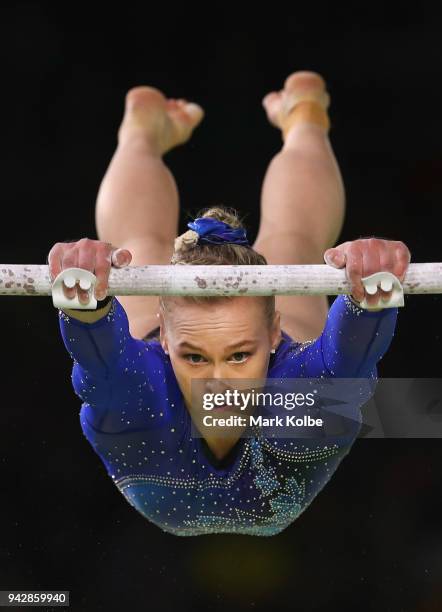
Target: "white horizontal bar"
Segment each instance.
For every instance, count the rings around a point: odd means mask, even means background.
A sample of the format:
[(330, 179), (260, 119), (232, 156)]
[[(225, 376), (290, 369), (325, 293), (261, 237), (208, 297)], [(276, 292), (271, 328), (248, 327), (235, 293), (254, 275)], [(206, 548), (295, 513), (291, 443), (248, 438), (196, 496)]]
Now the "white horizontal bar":
[[(266, 295), (335, 295), (351, 293), (351, 288), (346, 278), (344, 269), (337, 270), (325, 264), (309, 265), (160, 265), (128, 266), (120, 269), (110, 268), (108, 295), (161, 295), (226, 296), (245, 295), (249, 296)], [(2, 264), (0, 268), (0, 295), (33, 296), (52, 296), (52, 285), (49, 273), (48, 265), (30, 265)], [(409, 266), (402, 286), (405, 294), (442, 294), (442, 263), (416, 263)]]

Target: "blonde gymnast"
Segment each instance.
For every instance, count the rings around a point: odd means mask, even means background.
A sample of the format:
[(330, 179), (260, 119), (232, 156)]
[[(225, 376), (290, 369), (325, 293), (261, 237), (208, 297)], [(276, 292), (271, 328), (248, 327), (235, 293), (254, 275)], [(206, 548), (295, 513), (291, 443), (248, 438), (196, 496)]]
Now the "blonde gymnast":
[[(270, 122), (282, 131), (284, 145), (269, 166), (263, 185), (260, 228), (253, 246), (235, 210), (218, 205), (199, 212), (185, 233), (178, 237), (178, 197), (176, 183), (162, 158), (169, 150), (187, 141), (205, 114), (200, 106), (181, 100), (168, 100), (157, 88), (139, 87), (128, 92), (118, 146), (99, 191), (96, 208), (97, 240), (83, 239), (70, 243), (56, 243), (48, 256), (51, 279), (70, 266), (84, 268), (97, 274), (97, 311), (67, 309), (58, 313), (63, 342), (74, 361), (72, 379), (75, 392), (83, 401), (80, 416), (81, 428), (123, 496), (144, 516), (165, 531), (183, 536), (227, 532), (270, 536), (283, 530), (306, 509), (331, 477), (357, 437), (358, 427), (347, 437), (330, 445), (326, 440), (267, 439), (258, 428), (251, 437), (192, 436), (191, 425), (201, 417), (201, 406), (192, 404), (191, 382), (195, 377), (217, 380), (318, 377), (377, 377), (376, 365), (392, 343), (398, 308), (367, 310), (357, 304), (365, 297), (373, 307), (389, 294), (366, 295), (360, 278), (381, 270), (391, 272), (403, 281), (411, 256), (404, 242), (373, 238), (350, 241), (334, 247), (342, 226), (345, 206), (342, 178), (329, 141), (328, 95), (321, 75), (303, 71), (288, 76), (283, 90), (269, 94), (262, 100)], [(323, 263), (344, 269), (353, 289), (351, 296), (339, 295), (329, 309), (326, 296), (193, 297), (137, 296), (105, 297), (110, 266), (158, 264), (231, 264), (250, 265)], [(77, 289), (80, 299), (86, 303), (90, 297), (78, 287), (64, 291), (71, 298)]]

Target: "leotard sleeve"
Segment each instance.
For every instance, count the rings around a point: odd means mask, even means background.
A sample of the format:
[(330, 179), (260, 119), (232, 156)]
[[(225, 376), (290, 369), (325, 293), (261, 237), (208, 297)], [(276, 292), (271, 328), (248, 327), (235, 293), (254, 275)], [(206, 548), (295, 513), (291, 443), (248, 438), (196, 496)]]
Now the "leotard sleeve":
[(126, 312), (115, 296), (108, 314), (94, 323), (86, 323), (74, 318), (59, 310), (59, 323), (63, 342), (73, 361), (72, 376), (72, 384), (76, 395), (84, 401), (80, 415), (83, 428), (91, 428), (104, 433), (126, 433), (154, 428), (159, 416), (168, 410), (165, 362), (161, 345), (153, 343), (148, 344), (131, 336)]
[[(299, 343), (292, 340), (286, 344), (270, 373), (270, 378), (303, 379), (327, 379), (341, 399), (342, 409), (333, 408), (334, 414), (338, 411), (343, 417), (344, 434), (332, 440), (348, 450), (360, 431), (362, 420), (361, 407), (373, 396), (377, 382), (377, 365), (388, 349), (394, 335), (398, 312), (398, 308), (387, 308), (377, 311), (369, 311), (358, 306), (346, 295), (339, 295), (330, 307), (325, 326), (320, 336), (309, 341)], [(334, 418), (331, 411), (326, 408), (322, 415), (318, 413), (318, 417), (324, 417), (327, 426), (333, 426)], [(326, 382), (321, 392), (328, 390)], [(333, 385), (332, 378), (338, 379)], [(341, 379), (352, 379), (347, 382)], [(331, 434), (328, 439), (332, 441)]]
[(359, 307), (346, 295), (339, 295), (330, 307), (325, 326), (320, 336), (310, 341), (302, 343), (294, 343), (294, 348), (285, 364), (291, 364), (285, 375), (296, 377), (301, 376), (314, 378), (319, 376), (350, 378), (375, 378), (377, 374), (377, 364), (382, 358), (388, 349), (393, 338), (397, 320), (398, 308), (386, 308), (379, 311), (370, 311)]

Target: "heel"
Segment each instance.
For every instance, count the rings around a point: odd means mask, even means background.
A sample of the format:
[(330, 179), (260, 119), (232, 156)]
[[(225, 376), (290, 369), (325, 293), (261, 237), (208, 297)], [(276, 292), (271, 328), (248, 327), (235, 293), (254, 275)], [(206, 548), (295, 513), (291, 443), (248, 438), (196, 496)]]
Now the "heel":
[(331, 127), (331, 125), (327, 110), (322, 107), (318, 102), (309, 100), (302, 100), (295, 105), (283, 121), (282, 126), (283, 141), (285, 142), (288, 134), (292, 127), (298, 123), (313, 123), (319, 125), (328, 133)]
[(308, 86), (307, 83), (300, 83), (284, 98), (281, 110), (281, 123), (284, 142), (291, 127), (299, 122), (306, 122), (315, 123), (321, 126), (328, 132), (331, 126), (327, 110), (330, 104), (330, 97), (325, 88), (318, 88), (318, 86)]

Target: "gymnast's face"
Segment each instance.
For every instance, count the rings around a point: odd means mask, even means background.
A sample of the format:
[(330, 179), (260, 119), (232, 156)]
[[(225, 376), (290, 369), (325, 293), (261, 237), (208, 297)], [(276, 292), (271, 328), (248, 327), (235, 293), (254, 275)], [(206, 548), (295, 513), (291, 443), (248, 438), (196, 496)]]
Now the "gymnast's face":
[[(177, 381), (183, 394), (186, 406), (192, 415), (196, 411), (201, 414), (202, 406), (192, 406), (191, 395), (191, 381), (196, 378), (217, 379), (266, 379), (271, 350), (277, 347), (281, 339), (280, 314), (277, 310), (270, 328), (266, 318), (264, 300), (257, 297), (238, 296), (234, 298), (205, 304), (191, 302), (179, 297), (169, 297), (165, 300), (166, 310), (160, 309), (160, 340), (164, 350), (168, 351)], [(227, 384), (216, 388), (216, 380), (214, 386), (205, 390), (214, 393), (222, 392), (234, 386)]]

